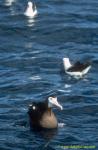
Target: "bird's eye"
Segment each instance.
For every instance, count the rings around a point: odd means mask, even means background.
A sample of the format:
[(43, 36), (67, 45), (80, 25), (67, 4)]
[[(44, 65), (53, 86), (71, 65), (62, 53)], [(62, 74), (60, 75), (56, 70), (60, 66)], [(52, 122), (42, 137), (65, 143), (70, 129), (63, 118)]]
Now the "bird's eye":
[(32, 106), (32, 109), (35, 110), (36, 110), (36, 106)]

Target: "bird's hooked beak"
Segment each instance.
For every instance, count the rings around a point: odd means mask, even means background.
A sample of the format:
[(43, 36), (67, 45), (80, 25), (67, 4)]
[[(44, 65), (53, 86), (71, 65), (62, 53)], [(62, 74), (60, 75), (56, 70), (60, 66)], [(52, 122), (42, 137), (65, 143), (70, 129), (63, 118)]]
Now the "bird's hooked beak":
[(52, 107), (54, 105), (58, 107), (62, 110), (63, 110), (63, 109), (62, 105), (58, 103), (57, 98), (58, 97), (49, 97), (48, 100), (48, 107)]

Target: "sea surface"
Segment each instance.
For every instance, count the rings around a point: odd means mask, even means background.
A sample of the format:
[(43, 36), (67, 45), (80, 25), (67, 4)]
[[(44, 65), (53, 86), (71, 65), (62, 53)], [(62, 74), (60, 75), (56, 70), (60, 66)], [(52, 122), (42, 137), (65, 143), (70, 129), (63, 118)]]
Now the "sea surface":
[[(58, 150), (71, 149), (70, 146), (82, 146), (81, 150), (85, 149), (92, 150), (98, 150), (98, 0), (35, 0), (38, 12), (38, 15), (32, 19), (28, 18), (23, 14), (27, 5), (27, 0), (0, 0), (0, 150)], [(52, 108), (58, 118), (58, 122), (64, 124), (64, 126), (59, 126), (57, 130), (37, 132), (33, 131), (30, 129), (28, 113), (28, 106), (34, 101), (43, 101), (50, 95), (57, 95), (59, 103), (63, 106), (63, 110), (61, 111), (56, 108)], [(72, 78), (65, 74), (62, 61), (63, 57), (69, 57), (72, 63), (78, 60), (83, 61), (81, 62), (88, 60), (92, 62), (92, 68), (86, 76), (79, 80)], [(88, 145), (88, 148), (84, 147)], [(76, 150), (77, 148), (71, 148)]]

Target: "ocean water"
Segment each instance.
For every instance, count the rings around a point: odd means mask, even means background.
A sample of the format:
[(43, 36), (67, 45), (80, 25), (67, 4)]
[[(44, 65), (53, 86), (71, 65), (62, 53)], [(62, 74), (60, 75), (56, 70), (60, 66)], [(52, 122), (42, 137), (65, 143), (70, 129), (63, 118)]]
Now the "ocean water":
[[(27, 0), (0, 0), (0, 150), (38, 150), (45, 149), (54, 150), (71, 149), (70, 145), (83, 146), (82, 149), (86, 149), (84, 146), (88, 146), (88, 149), (98, 149), (98, 0), (43, 0), (45, 1), (35, 0), (39, 14), (33, 19), (26, 18), (23, 14), (27, 4)], [(28, 105), (33, 101), (43, 100), (51, 94), (57, 95), (59, 101), (62, 105), (64, 109), (60, 111), (55, 108), (53, 109), (58, 119), (58, 123), (64, 123), (65, 125), (54, 131), (49, 131), (35, 132), (30, 129), (28, 113)], [(62, 61), (63, 57), (69, 57), (73, 63), (77, 60), (85, 61), (89, 59), (92, 63), (92, 67), (88, 74), (83, 78), (79, 80), (74, 79), (65, 74), (64, 71)], [(66, 146), (70, 146), (67, 149)]]

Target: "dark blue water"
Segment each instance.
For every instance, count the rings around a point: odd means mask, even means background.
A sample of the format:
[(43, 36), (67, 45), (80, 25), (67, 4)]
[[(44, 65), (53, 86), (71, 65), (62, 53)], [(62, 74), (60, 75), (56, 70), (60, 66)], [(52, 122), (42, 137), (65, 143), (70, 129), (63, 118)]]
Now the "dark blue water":
[[(9, 7), (7, 0), (1, 0), (0, 3), (0, 150), (32, 150), (37, 149), (62, 150), (64, 146), (69, 145), (96, 146), (96, 150), (98, 149), (98, 78), (98, 0), (43, 0), (45, 1), (35, 0), (38, 11), (38, 16), (33, 19), (26, 18), (23, 14), (27, 4), (27, 0), (12, 0), (14, 1)], [(59, 127), (57, 131), (42, 132), (40, 133), (31, 131), (27, 112), (28, 110), (28, 105), (34, 100), (36, 101), (43, 100), (51, 94), (56, 94), (60, 103), (64, 106), (64, 111), (59, 111), (54, 108), (54, 110), (60, 123), (65, 123), (65, 126), (61, 128)], [(92, 61), (92, 68), (88, 74), (81, 80), (76, 80), (71, 78), (63, 72), (62, 58), (66, 56), (69, 57), (73, 62), (78, 59), (82, 61), (88, 59)]]

